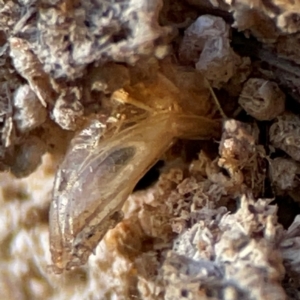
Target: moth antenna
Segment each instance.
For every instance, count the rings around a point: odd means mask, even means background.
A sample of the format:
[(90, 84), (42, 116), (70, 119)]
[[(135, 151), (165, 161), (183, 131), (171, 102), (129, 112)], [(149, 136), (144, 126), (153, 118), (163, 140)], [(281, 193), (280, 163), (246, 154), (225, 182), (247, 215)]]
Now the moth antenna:
[(224, 119), (228, 119), (228, 118), (221, 106), (219, 101), (212, 88), (210, 83), (209, 82), (205, 77), (204, 79), (211, 94), (218, 109), (221, 115)]

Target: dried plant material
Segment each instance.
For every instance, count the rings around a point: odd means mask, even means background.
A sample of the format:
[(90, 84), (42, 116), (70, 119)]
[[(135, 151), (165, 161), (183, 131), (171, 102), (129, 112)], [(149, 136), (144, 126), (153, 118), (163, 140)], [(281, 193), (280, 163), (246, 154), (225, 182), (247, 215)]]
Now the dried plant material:
[(267, 120), (271, 120), (284, 112), (285, 108), (285, 96), (276, 83), (267, 80), (256, 78), (251, 78), (244, 84), (243, 89), (240, 95), (239, 99), (239, 103), (244, 109), (247, 113), (258, 120), (262, 121)]
[[(170, 230), (178, 232), (178, 223), (184, 226), (180, 232), (181, 236), (191, 230), (186, 230), (197, 220), (210, 214), (212, 221), (216, 215), (225, 213), (227, 209), (221, 208), (215, 211), (207, 208), (214, 205), (217, 199), (214, 184), (208, 180), (203, 178), (198, 181), (193, 176), (187, 177), (184, 176), (184, 169), (176, 169), (171, 169), (166, 173), (161, 175), (158, 182), (153, 189), (146, 194), (146, 199), (140, 196), (136, 199), (147, 201), (147, 205), (142, 205), (142, 209), (138, 215), (140, 223), (146, 236), (151, 237), (155, 237), (158, 244), (154, 245), (154, 250), (151, 255), (155, 270), (149, 270), (147, 261), (140, 260), (134, 262), (139, 265), (138, 270), (139, 274), (142, 299), (178, 299), (174, 296), (183, 295), (189, 295), (189, 299), (193, 299), (192, 296), (199, 293), (198, 289), (200, 283), (206, 284), (199, 279), (206, 279), (207, 271), (212, 277), (212, 274), (218, 274), (219, 270), (216, 264), (205, 261), (202, 263), (188, 257), (187, 253), (194, 255), (187, 251), (179, 257), (177, 254), (169, 253), (172, 236)], [(137, 221), (132, 218), (133, 220), (126, 225), (132, 224), (129, 228), (133, 229), (137, 227)], [(157, 260), (161, 255), (162, 250), (165, 263), (161, 267), (161, 263)], [(179, 242), (179, 238), (173, 242), (175, 249), (180, 248)], [(178, 280), (174, 280), (175, 274), (182, 272)], [(182, 239), (182, 247), (185, 243), (188, 245), (190, 241)], [(204, 257), (207, 252), (201, 249), (201, 253)], [(157, 296), (157, 292), (161, 292), (161, 298)], [(196, 177), (197, 172), (194, 166), (194, 174)], [(123, 233), (122, 240), (126, 237)], [(145, 258), (150, 257), (143, 254)]]
[(285, 113), (284, 115), (277, 117), (276, 121), (272, 125), (269, 132), (270, 136), (270, 140), (274, 147), (278, 148), (284, 151), (297, 161), (300, 161), (300, 118), (293, 114), (289, 113)]
[(46, 148), (44, 143), (37, 137), (32, 136), (26, 138), (23, 143), (16, 146), (14, 152), (14, 161), (12, 162), (10, 170), (18, 178), (27, 176), (33, 172), (41, 164), (42, 160), (42, 155), (46, 152)]
[(5, 82), (0, 85), (1, 94), (0, 101), (0, 121), (2, 125), (0, 131), (1, 136), (0, 145), (0, 156), (2, 159), (5, 155), (7, 148), (8, 148), (13, 145), (14, 137), (14, 128), (13, 121), (12, 116), (13, 118), (12, 96), (10, 92), (9, 83)]
[(299, 32), (299, 3), (296, 1), (288, 1), (274, 0), (269, 3), (259, 0), (252, 0), (254, 1), (244, 0), (233, 1), (231, 0), (225, 0), (225, 3), (229, 5), (230, 7), (229, 11), (233, 12), (233, 16), (235, 21), (233, 25), (235, 27), (240, 31), (244, 31), (246, 34), (250, 33), (260, 41), (271, 44), (276, 43), (278, 38), (284, 37), (288, 34), (293, 34)]
[(122, 88), (126, 85), (128, 85), (130, 80), (129, 75), (129, 71), (125, 66), (116, 64), (107, 64), (100, 67), (95, 67), (90, 70), (87, 77), (86, 82), (90, 85), (90, 89), (102, 92), (106, 94), (110, 94), (117, 90)]
[(209, 15), (205, 15), (200, 17), (191, 25), (185, 30), (183, 39), (181, 43), (179, 51), (179, 55), (180, 59), (184, 62), (197, 62), (207, 40), (216, 37), (220, 37), (229, 38), (229, 27), (222, 18)]
[(41, 102), (43, 106), (47, 107), (47, 104), (53, 105), (56, 96), (50, 82), (50, 77), (43, 71), (43, 66), (37, 57), (31, 49), (29, 44), (26, 40), (14, 37), (10, 39), (10, 55), (12, 58), (14, 66), (20, 75), (26, 79), (31, 88), (35, 93)]
[(253, 70), (252, 69), (251, 61), (249, 57), (241, 57), (241, 64), (238, 65), (235, 73), (228, 83), (228, 84), (223, 86), (224, 89), (228, 92), (231, 97), (238, 97), (240, 94), (242, 90), (243, 84), (248, 78)]
[[(282, 36), (278, 39), (276, 44), (274, 50), (277, 56), (293, 63), (300, 64), (300, 57), (298, 52), (299, 46), (299, 39), (297, 36), (293, 35), (285, 35), (287, 36)], [(300, 74), (297, 74), (296, 68), (291, 72), (295, 75), (293, 76), (289, 75), (294, 81), (299, 80)], [(287, 68), (289, 71), (292, 70), (289, 65)]]
[[(197, 223), (190, 229), (181, 234), (174, 242), (173, 250), (169, 252), (162, 268), (166, 287), (166, 299), (179, 299), (183, 294), (189, 299), (194, 299), (197, 293), (203, 294), (204, 299), (220, 299), (218, 295), (223, 294), (235, 295), (233, 299), (276, 299), (285, 299), (285, 294), (280, 284), (284, 274), (284, 270), (279, 251), (279, 245), (282, 234), (282, 227), (276, 223), (276, 207), (268, 205), (269, 201), (261, 199), (256, 202), (252, 199), (244, 196), (241, 199), (241, 206), (235, 214), (227, 214), (226, 209), (216, 210), (202, 209)], [(212, 298), (206, 296), (212, 294)]]
[(223, 11), (228, 11), (230, 7), (222, 0), (204, 0), (200, 2), (201, 1), (195, 0), (187, 0), (188, 3), (194, 7), (196, 7), (195, 6), (199, 8), (199, 10), (204, 8), (208, 10), (214, 10), (215, 8), (219, 9)]
[(0, 121), (1, 125), (0, 132), (0, 170), (2, 171), (7, 170), (7, 164), (5, 161), (5, 157), (11, 153), (13, 146), (17, 141), (17, 138), (15, 132), (15, 126), (13, 122), (13, 93), (21, 84), (20, 78), (11, 63), (11, 60), (9, 56), (9, 45), (6, 39), (6, 31), (9, 31), (14, 22), (18, 17), (20, 12), (18, 8), (14, 11), (14, 3), (9, 1), (0, 8), (0, 80)]
[(45, 108), (41, 103), (34, 92), (31, 90), (30, 86), (26, 84), (21, 86), (15, 91), (13, 99), (14, 110), (13, 119), (15, 123), (18, 130), (22, 132), (26, 132), (31, 130), (39, 126), (45, 122), (47, 116), (47, 112)]
[(243, 189), (244, 176), (242, 171), (245, 166), (248, 165), (255, 156), (256, 149), (255, 146), (255, 139), (250, 131), (252, 131), (250, 126), (237, 121), (232, 119), (224, 122), (224, 125), (222, 137), (219, 148), (220, 157), (218, 161), (219, 166), (226, 169), (229, 175), (229, 178), (227, 184), (234, 189), (238, 190)]
[[(280, 283), (284, 275), (284, 270), (279, 251), (279, 243), (282, 237), (283, 227), (277, 223), (276, 211), (276, 207), (268, 204), (271, 200), (264, 199), (260, 199), (256, 202), (244, 196), (241, 199), (241, 204), (240, 208), (235, 214), (229, 215), (225, 215), (220, 222), (220, 227), (224, 233), (219, 241), (216, 245), (216, 260), (220, 263), (224, 263), (226, 278), (235, 281), (240, 289), (245, 291), (249, 298), (260, 299), (285, 299), (285, 294)], [(232, 263), (227, 264), (228, 260)], [(260, 287), (257, 288), (258, 283)]]
[(291, 286), (298, 289), (300, 286), (300, 282), (299, 278), (300, 272), (300, 254), (299, 256), (300, 250), (300, 230), (299, 232), (300, 224), (300, 215), (297, 215), (295, 219), (288, 229), (288, 230), (281, 243), (280, 248), (281, 246), (282, 255), (284, 262), (284, 266), (286, 267), (287, 273), (292, 282), (291, 281)]
[(39, 9), (38, 27), (40, 39), (34, 45), (39, 58), (43, 62), (46, 72), (54, 75), (54, 77), (66, 77), (73, 78), (82, 76), (84, 70), (87, 65), (95, 61), (103, 63), (108, 61), (125, 62), (132, 64), (136, 63), (141, 56), (147, 56), (154, 53), (156, 47), (155, 43), (159, 38), (163, 38), (169, 30), (158, 25), (158, 15), (163, 3), (159, 0), (151, 1), (151, 5), (147, 0), (130, 0), (123, 3), (106, 1), (82, 1), (80, 0), (73, 3), (72, 1), (58, 1), (49, 6), (45, 5), (41, 5)]
[(288, 34), (297, 33), (299, 30), (299, 4), (297, 1), (293, 2), (276, 0), (269, 3), (259, 0), (251, 1), (240, 0), (236, 1), (226, 0), (224, 1), (231, 6), (230, 10), (233, 11), (233, 15), (235, 20), (233, 26), (237, 28), (241, 31), (248, 31), (259, 40), (268, 43), (275, 43), (279, 37)]
[(277, 17), (277, 25), (283, 32), (288, 33), (290, 34), (299, 32), (300, 18), (300, 16), (299, 11), (287, 11), (285, 12), (284, 12)]
[(225, 83), (226, 83), (233, 77), (237, 70), (238, 65), (243, 63), (239, 56), (235, 54), (230, 46), (229, 39), (222, 37), (210, 39), (206, 42), (202, 52), (198, 61), (196, 64), (196, 69), (202, 73), (211, 83), (213, 87), (221, 87)]
[(168, 300), (177, 299), (201, 299), (205, 300), (218, 299), (218, 295), (222, 292), (222, 287), (220, 283), (217, 279), (221, 278), (222, 270), (213, 262), (188, 257), (169, 251), (163, 266), (164, 274), (164, 281), (166, 288), (164, 299)]
[(73, 130), (77, 129), (79, 121), (83, 115), (84, 111), (83, 106), (80, 101), (82, 93), (78, 87), (71, 87), (69, 88), (61, 89), (59, 98), (56, 100), (55, 105), (52, 112), (52, 117), (55, 122), (60, 125), (62, 129), (69, 130)]
[(297, 176), (299, 172), (299, 167), (298, 163), (291, 159), (281, 158), (280, 157), (273, 159), (269, 159), (270, 168), (269, 171), (269, 175), (272, 181), (272, 184), (281, 190), (287, 190), (295, 188), (298, 184), (298, 178)]
[(1, 2), (0, 13), (1, 17), (0, 24), (0, 30), (4, 32), (6, 36), (9, 36), (10, 32), (12, 32), (13, 28), (20, 18), (22, 11), (20, 5), (16, 3), (13, 1), (6, 1), (2, 3)]
[(184, 62), (194, 62), (197, 70), (201, 72), (211, 83), (213, 87), (219, 87), (224, 83), (228, 82), (231, 77), (235, 74), (238, 65), (243, 63), (238, 55), (234, 53), (230, 46), (229, 35), (229, 27), (222, 18), (208, 15), (200, 16), (185, 32), (185, 35), (180, 46), (179, 55)]
[(232, 10), (234, 11), (233, 14), (235, 21), (233, 27), (237, 28), (239, 31), (243, 31), (251, 33), (254, 36), (260, 41), (267, 43), (274, 43), (279, 36), (280, 31), (276, 27), (274, 20), (264, 13), (260, 8), (260, 1), (257, 1), (257, 3), (253, 3), (254, 7), (249, 3), (243, 0), (244, 4), (238, 3), (234, 4)]

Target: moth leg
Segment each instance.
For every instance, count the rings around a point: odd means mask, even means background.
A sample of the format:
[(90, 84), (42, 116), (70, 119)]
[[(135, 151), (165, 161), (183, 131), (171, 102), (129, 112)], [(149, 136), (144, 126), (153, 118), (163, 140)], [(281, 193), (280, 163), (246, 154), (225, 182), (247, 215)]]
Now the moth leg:
[(224, 119), (228, 119), (228, 118), (225, 113), (218, 99), (209, 82), (206, 78), (204, 79), (208, 88), (215, 103), (215, 104), (221, 115)]
[(110, 135), (115, 135), (119, 133), (124, 129), (131, 126), (135, 125), (140, 122), (144, 120), (148, 117), (149, 117), (149, 113), (146, 112), (146, 113), (139, 114), (133, 117), (127, 117), (125, 114), (116, 122), (114, 126), (111, 130), (114, 133)]

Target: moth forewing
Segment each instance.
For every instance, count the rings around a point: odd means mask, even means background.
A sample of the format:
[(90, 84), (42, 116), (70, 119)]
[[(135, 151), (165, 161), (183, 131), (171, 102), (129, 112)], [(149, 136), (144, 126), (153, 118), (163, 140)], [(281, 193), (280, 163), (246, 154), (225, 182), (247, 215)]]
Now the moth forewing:
[[(66, 230), (67, 221), (69, 218), (70, 205), (73, 202), (69, 200), (73, 197), (73, 191), (76, 191), (76, 185), (80, 177), (79, 175), (79, 171), (84, 164), (84, 160), (95, 147), (102, 135), (105, 128), (99, 117), (99, 119), (90, 120), (84, 129), (74, 136), (71, 142), (68, 150), (57, 172), (54, 184), (52, 202), (50, 206), (49, 218), (50, 232), (50, 250), (52, 255), (52, 259), (56, 266), (61, 266), (66, 246), (67, 246), (65, 240), (69, 240), (73, 238), (72, 232), (70, 230)], [(57, 268), (53, 269), (58, 272)]]
[[(74, 137), (69, 150), (57, 173), (50, 213), (50, 239), (52, 259), (57, 269), (68, 269), (85, 263), (88, 257), (107, 231), (118, 223), (121, 218), (121, 209), (125, 201), (138, 181), (170, 145), (174, 138), (171, 128), (168, 114), (161, 114), (147, 119), (112, 136), (94, 143), (94, 139), (82, 139), (83, 131)], [(88, 144), (84, 148), (82, 143)]]
[(83, 134), (89, 132), (89, 128), (93, 122), (73, 139), (71, 146), (57, 174), (55, 185), (54, 196), (50, 212), (50, 238), (52, 259), (57, 272), (86, 263), (89, 256), (108, 230), (122, 220), (122, 206), (139, 180), (170, 146), (177, 137), (194, 136), (199, 135), (204, 138), (215, 136), (219, 128), (219, 123), (204, 118), (169, 112), (165, 112), (153, 115), (111, 136), (95, 142), (95, 137), (89, 139)]

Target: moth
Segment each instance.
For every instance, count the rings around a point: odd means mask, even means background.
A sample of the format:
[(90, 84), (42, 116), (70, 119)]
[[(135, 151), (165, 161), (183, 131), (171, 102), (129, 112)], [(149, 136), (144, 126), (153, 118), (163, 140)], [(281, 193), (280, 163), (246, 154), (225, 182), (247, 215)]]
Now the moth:
[(151, 113), (143, 118), (132, 122), (111, 134), (104, 135), (105, 127), (99, 118), (93, 119), (79, 132), (75, 136), (71, 142), (65, 157), (57, 172), (54, 187), (53, 198), (50, 209), (50, 248), (53, 264), (53, 270), (57, 273), (77, 267), (86, 263), (90, 255), (107, 232), (118, 224), (123, 218), (122, 207), (124, 203), (133, 190), (136, 184), (157, 161), (166, 150), (179, 138), (194, 138), (207, 139), (219, 136), (221, 127), (219, 121), (214, 120), (179, 111), (166, 110), (156, 113)]

